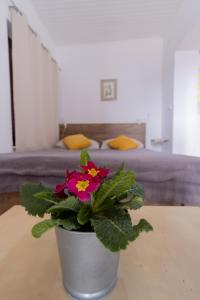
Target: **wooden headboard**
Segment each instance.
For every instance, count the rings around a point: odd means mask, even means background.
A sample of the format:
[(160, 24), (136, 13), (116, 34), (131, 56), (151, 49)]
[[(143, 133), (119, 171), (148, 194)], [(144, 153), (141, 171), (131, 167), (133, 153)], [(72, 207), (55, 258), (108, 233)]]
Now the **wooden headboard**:
[(64, 124), (60, 124), (59, 127), (59, 131), (60, 139), (68, 135), (81, 133), (87, 136), (88, 138), (96, 140), (99, 142), (122, 134), (137, 139), (143, 143), (145, 146), (146, 132), (146, 124), (144, 123), (130, 123), (114, 124), (108, 123), (110, 124), (97, 124), (91, 123), (93, 124), (68, 124), (65, 126)]

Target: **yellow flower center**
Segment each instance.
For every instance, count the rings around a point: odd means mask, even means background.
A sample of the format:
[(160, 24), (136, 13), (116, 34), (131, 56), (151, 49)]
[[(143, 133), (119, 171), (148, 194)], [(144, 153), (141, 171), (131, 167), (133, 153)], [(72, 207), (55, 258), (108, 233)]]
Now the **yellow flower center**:
[(87, 180), (81, 180), (83, 181), (78, 181), (76, 185), (76, 187), (78, 190), (78, 192), (83, 191), (85, 191), (89, 185), (89, 181)]
[(92, 176), (93, 177), (95, 177), (99, 172), (100, 171), (93, 168), (92, 168), (88, 170), (88, 174)]

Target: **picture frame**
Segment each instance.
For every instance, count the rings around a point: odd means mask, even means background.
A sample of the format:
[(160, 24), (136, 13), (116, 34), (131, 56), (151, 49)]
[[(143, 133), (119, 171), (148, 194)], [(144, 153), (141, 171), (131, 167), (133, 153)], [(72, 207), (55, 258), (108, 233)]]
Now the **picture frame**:
[(104, 101), (117, 100), (117, 79), (104, 79), (100, 81), (101, 97), (101, 101)]

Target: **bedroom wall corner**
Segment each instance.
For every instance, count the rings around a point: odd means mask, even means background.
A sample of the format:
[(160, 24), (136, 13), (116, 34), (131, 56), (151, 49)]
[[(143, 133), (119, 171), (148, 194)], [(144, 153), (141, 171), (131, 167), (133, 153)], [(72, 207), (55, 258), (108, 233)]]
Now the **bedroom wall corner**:
[[(162, 122), (161, 118), (162, 106), (162, 71), (163, 49), (163, 40), (158, 38), (143, 39), (93, 44), (88, 44), (65, 46), (57, 48), (57, 58), (62, 69), (60, 76), (60, 104), (59, 108), (60, 114), (59, 122), (64, 123), (126, 123), (145, 122), (147, 125), (147, 135), (146, 144), (148, 148), (161, 151), (160, 146), (155, 146), (151, 144), (151, 139), (160, 138), (162, 133)], [(100, 79), (116, 78), (118, 81), (118, 99), (115, 101), (100, 101)]]
[(169, 139), (169, 142), (162, 147), (165, 152), (172, 152), (173, 148), (174, 140), (174, 126), (173, 121), (177, 117), (177, 112), (174, 111), (174, 96), (175, 62), (175, 53), (179, 48), (179, 50), (190, 49), (194, 49), (195, 46), (200, 45), (199, 31), (200, 25), (199, 18), (200, 4), (200, 0), (185, 0), (182, 4), (180, 9), (176, 15), (175, 19), (170, 21), (168, 31), (169, 31), (168, 36), (165, 40), (164, 46), (163, 57), (163, 88), (162, 121), (162, 133), (163, 137)]
[(199, 133), (200, 121), (200, 71), (199, 67), (200, 65), (200, 56), (199, 51), (195, 50), (183, 50), (175, 52), (175, 74), (174, 97), (174, 115), (173, 130), (174, 128), (173, 137), (174, 142), (173, 145), (173, 153), (180, 154), (195, 156), (200, 157), (200, 137)]

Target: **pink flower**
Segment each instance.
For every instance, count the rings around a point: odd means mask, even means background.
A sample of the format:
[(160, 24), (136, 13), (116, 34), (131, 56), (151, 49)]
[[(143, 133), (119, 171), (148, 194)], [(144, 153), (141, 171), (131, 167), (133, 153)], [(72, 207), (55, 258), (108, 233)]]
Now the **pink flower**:
[(54, 192), (59, 198), (67, 198), (67, 196), (65, 192), (65, 191), (68, 187), (67, 188), (67, 183), (72, 177), (73, 179), (77, 176), (79, 176), (79, 173), (75, 171), (69, 172), (69, 170), (66, 170), (65, 181), (64, 183), (58, 184), (56, 186)]
[(81, 201), (85, 202), (90, 200), (90, 194), (98, 189), (100, 182), (98, 181), (94, 181), (91, 175), (77, 172), (71, 172), (67, 181), (67, 187), (69, 191), (77, 196), (80, 200)]
[(57, 196), (61, 198), (67, 198), (67, 195), (65, 193), (65, 189), (67, 189), (67, 180), (68, 178), (73, 172), (70, 173), (67, 169), (66, 171), (65, 178), (65, 182), (60, 184), (57, 184), (55, 188), (54, 192), (56, 195)]
[(66, 184), (66, 182), (56, 185), (55, 189), (54, 193), (55, 191), (56, 196), (57, 196), (61, 198), (67, 198), (67, 196), (64, 191), (67, 187)]
[(110, 170), (105, 168), (99, 168), (91, 161), (89, 161), (87, 165), (88, 166), (81, 166), (84, 171), (88, 174), (94, 178), (99, 178), (101, 179), (107, 177), (108, 174)]

